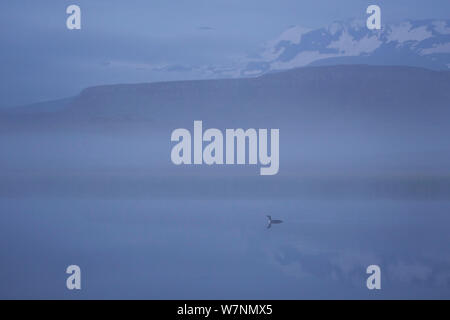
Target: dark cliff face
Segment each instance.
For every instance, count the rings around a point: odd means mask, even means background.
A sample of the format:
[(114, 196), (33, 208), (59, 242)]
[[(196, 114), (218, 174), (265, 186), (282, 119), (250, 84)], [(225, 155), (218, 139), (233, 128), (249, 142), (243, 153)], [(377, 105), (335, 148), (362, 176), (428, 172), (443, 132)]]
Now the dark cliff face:
[[(197, 119), (210, 121), (212, 125), (275, 126), (298, 127), (299, 125), (314, 126), (338, 124), (347, 126), (372, 125), (393, 126), (397, 128), (410, 127), (421, 123), (425, 126), (443, 124), (442, 120), (449, 115), (447, 105), (450, 100), (450, 72), (439, 72), (407, 67), (341, 66), (304, 68), (264, 75), (258, 78), (168, 82), (158, 83), (113, 85), (92, 87), (84, 90), (70, 101), (64, 100), (65, 105), (61, 108), (53, 107), (54, 112), (44, 111), (46, 103), (28, 107), (27, 112), (16, 113), (11, 119), (17, 121), (35, 118), (35, 126), (42, 120), (60, 121), (62, 126), (88, 122), (95, 127), (97, 123), (110, 122), (126, 124), (132, 122), (147, 122), (154, 128), (180, 124), (188, 124)], [(8, 122), (7, 116), (2, 116), (2, 122)]]
[(222, 119), (226, 121), (236, 118), (251, 119), (260, 119), (270, 115), (271, 120), (296, 121), (292, 116), (314, 114), (327, 118), (329, 112), (346, 113), (350, 111), (365, 115), (384, 113), (389, 116), (405, 112), (411, 114), (428, 114), (429, 107), (434, 107), (434, 112), (439, 112), (450, 97), (450, 73), (430, 71), (416, 68), (401, 67), (336, 66), (329, 67), (305, 68), (270, 74), (258, 78), (221, 80), (189, 81), (128, 85), (103, 86), (86, 89), (75, 99), (68, 111), (81, 114), (109, 116), (122, 115), (147, 117), (164, 122), (179, 118), (192, 117), (206, 117), (212, 120)]

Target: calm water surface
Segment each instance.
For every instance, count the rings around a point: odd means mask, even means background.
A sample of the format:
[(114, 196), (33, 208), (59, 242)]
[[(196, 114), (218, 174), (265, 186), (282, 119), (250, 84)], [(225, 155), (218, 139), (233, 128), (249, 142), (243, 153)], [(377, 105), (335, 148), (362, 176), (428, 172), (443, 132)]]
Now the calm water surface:
[[(161, 198), (151, 199), (135, 198), (39, 197), (4, 197), (0, 199), (0, 298), (101, 298), (222, 299), (381, 298), (450, 298), (450, 235), (448, 227), (450, 222), (450, 201), (365, 199), (283, 199), (267, 200)], [(72, 264), (80, 265), (82, 272), (82, 291), (67, 291), (65, 268)], [(366, 267), (372, 264), (378, 264), (382, 270), (382, 291), (369, 291), (366, 287)], [(285, 222), (267, 229), (266, 214)]]

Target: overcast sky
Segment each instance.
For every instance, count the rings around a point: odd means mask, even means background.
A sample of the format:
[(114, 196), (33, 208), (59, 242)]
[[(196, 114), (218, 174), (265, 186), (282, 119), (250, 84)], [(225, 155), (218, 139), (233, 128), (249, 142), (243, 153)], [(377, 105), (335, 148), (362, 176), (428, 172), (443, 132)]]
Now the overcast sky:
[[(266, 41), (275, 37), (289, 26), (296, 25), (312, 28), (323, 27), (336, 20), (343, 20), (351, 18), (364, 19), (366, 7), (370, 4), (381, 5), (383, 24), (407, 19), (450, 18), (450, 0), (402, 0), (374, 1), (352, 0), (346, 1), (324, 0), (133, 0), (2, 0), (0, 4), (0, 37), (1, 42), (0, 59), (0, 107), (4, 107), (72, 96), (87, 86), (112, 83), (157, 81), (195, 78), (197, 75), (184, 72), (148, 71), (149, 66), (156, 67), (166, 65), (192, 65), (225, 64), (254, 51)], [(72, 32), (66, 28), (66, 7), (71, 4), (80, 5), (82, 12), (82, 30)]]

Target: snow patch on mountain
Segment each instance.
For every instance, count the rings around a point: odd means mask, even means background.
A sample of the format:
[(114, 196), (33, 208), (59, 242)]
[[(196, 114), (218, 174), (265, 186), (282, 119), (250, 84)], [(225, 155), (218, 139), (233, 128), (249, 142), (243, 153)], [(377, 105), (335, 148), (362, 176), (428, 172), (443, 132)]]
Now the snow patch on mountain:
[(268, 41), (263, 52), (261, 53), (261, 57), (266, 60), (272, 60), (277, 58), (284, 52), (285, 48), (278, 45), (284, 43), (297, 44), (301, 43), (302, 35), (307, 33), (312, 29), (305, 28), (298, 26), (293, 26), (284, 31), (282, 34), (275, 39)]
[(447, 70), (450, 63), (450, 20), (435, 20), (407, 21), (391, 25), (383, 25), (381, 30), (369, 30), (365, 25), (364, 21), (353, 20), (344, 22), (335, 22), (325, 28), (310, 30), (300, 27), (291, 27), (274, 40), (267, 42), (258, 58), (248, 60), (240, 71), (240, 76), (250, 76), (262, 74), (268, 72), (312, 65), (348, 63), (383, 64), (395, 64)]
[(428, 26), (422, 26), (414, 28), (410, 22), (406, 22), (401, 24), (397, 26), (393, 26), (390, 31), (388, 35), (388, 42), (395, 41), (400, 43), (400, 44), (404, 43), (408, 41), (416, 41), (420, 42), (433, 36), (432, 32), (428, 30)]
[(250, 56), (242, 56), (235, 59), (232, 63), (225, 65), (187, 66), (182, 70), (179, 65), (171, 65), (162, 67), (163, 71), (184, 71), (199, 75), (204, 78), (226, 78), (257, 76), (269, 72), (313, 65), (317, 66), (326, 65), (349, 64), (397, 65), (421, 67), (436, 70), (448, 70), (450, 65), (450, 20), (410, 20), (395, 24), (382, 25), (381, 30), (369, 30), (366, 26), (366, 20), (350, 20), (342, 22), (334, 22), (326, 27), (315, 29), (310, 29), (299, 26), (292, 26), (288, 28), (277, 37), (268, 41), (255, 53)]
[(347, 56), (354, 56), (359, 55), (363, 53), (368, 53), (372, 52), (382, 45), (382, 41), (377, 38), (377, 36), (372, 36), (366, 35), (362, 38), (358, 40), (354, 39), (346, 30), (341, 35), (338, 40), (332, 42), (326, 47), (329, 48), (336, 49), (340, 54)]
[(446, 21), (440, 20), (433, 22), (434, 28), (435, 31), (441, 34), (446, 35), (450, 34), (450, 26), (447, 26), (447, 25)]
[(286, 30), (276, 39), (276, 43), (272, 42), (273, 45), (281, 41), (288, 41), (294, 44), (296, 44), (300, 43), (303, 34), (304, 34), (308, 32), (312, 30), (311, 29), (298, 26), (293, 26)]
[[(317, 51), (304, 51), (295, 56), (293, 59), (286, 61), (276, 61), (271, 64), (271, 67), (276, 70), (282, 70), (295, 68), (301, 66), (305, 66), (319, 59), (323, 59), (341, 56), (338, 54), (324, 54)], [(254, 71), (250, 73), (246, 72), (245, 75), (253, 75), (261, 73), (261, 72), (257, 70), (252, 70)]]
[(449, 53), (450, 55), (450, 43), (445, 43), (443, 44), (437, 44), (433, 45), (433, 47), (420, 50), (422, 55), (434, 54), (445, 53)]

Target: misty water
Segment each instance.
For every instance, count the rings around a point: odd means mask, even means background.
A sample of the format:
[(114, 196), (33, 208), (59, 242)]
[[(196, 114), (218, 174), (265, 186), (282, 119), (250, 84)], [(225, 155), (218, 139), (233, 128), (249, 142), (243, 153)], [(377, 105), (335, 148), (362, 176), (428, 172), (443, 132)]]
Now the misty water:
[[(19, 197), (4, 197), (0, 200), (1, 298), (180, 298), (199, 299), (222, 298), (241, 299), (354, 298), (448, 298), (450, 294), (449, 216), (450, 202), (442, 200), (360, 199), (315, 198), (311, 199), (280, 198), (276, 199), (211, 199), (123, 197), (93, 197), (66, 194), (58, 197), (41, 195), (37, 196)], [(80, 265), (82, 272), (82, 291), (67, 291), (65, 268), (72, 264)], [(369, 291), (366, 287), (366, 267), (372, 264), (380, 265), (382, 272), (382, 290)], [(266, 213), (285, 222), (267, 229)]]

